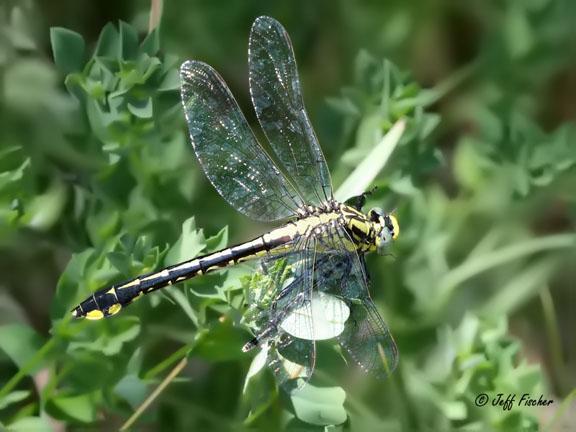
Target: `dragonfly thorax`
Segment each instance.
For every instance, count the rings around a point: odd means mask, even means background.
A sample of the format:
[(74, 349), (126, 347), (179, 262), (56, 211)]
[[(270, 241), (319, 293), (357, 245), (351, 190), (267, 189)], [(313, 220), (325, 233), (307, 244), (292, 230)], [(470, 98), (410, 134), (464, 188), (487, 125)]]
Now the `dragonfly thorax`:
[[(297, 223), (297, 230), (301, 232), (304, 227), (313, 230), (313, 234), (318, 238), (322, 238), (322, 243), (326, 244), (332, 241), (340, 242), (340, 245), (327, 245), (331, 247), (343, 246), (348, 250), (354, 250), (360, 252), (373, 252), (384, 253), (386, 246), (398, 236), (398, 223), (395, 217), (385, 213), (380, 208), (372, 209), (367, 215), (354, 207), (331, 200), (321, 207), (306, 207), (301, 209), (300, 219)], [(340, 226), (347, 233), (346, 238), (339, 237), (335, 238), (331, 233), (334, 226)]]
[(392, 215), (386, 213), (379, 208), (375, 208), (364, 214), (356, 208), (342, 204), (339, 211), (342, 216), (340, 220), (345, 226), (351, 240), (354, 244), (355, 249), (360, 252), (377, 252), (384, 255), (387, 246), (393, 240), (397, 238), (399, 230), (397, 219)]

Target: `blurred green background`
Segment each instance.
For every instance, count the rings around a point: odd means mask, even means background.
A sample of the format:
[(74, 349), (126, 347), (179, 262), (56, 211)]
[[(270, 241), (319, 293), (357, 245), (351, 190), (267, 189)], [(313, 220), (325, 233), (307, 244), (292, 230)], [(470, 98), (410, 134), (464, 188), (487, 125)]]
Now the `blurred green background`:
[[(9, 430), (117, 430), (136, 412), (131, 430), (267, 430), (444, 431), (573, 430), (576, 426), (576, 143), (576, 3), (570, 0), (291, 1), (175, 1), (160, 3), (8, 0), (0, 4), (0, 410), (0, 425)], [(92, 290), (234, 242), (246, 240), (268, 228), (239, 215), (221, 199), (202, 175), (187, 139), (179, 100), (177, 68), (184, 59), (200, 59), (214, 66), (226, 80), (256, 131), (247, 84), (247, 43), (250, 25), (258, 15), (272, 15), (285, 26), (293, 41), (307, 108), (338, 187), (400, 118), (407, 127), (392, 157), (373, 185), (380, 187), (367, 204), (395, 208), (403, 230), (389, 257), (369, 257), (373, 297), (400, 347), (400, 366), (390, 381), (375, 381), (341, 360), (330, 344), (320, 346), (317, 372), (307, 391), (290, 398), (277, 390), (269, 373), (260, 373), (244, 386), (252, 356), (239, 350), (251, 336), (242, 322), (248, 267), (205, 277), (148, 297), (113, 319), (96, 322), (70, 322), (67, 312)], [(475, 399), (480, 393), (542, 396), (555, 402), (547, 407), (476, 407)], [(149, 406), (142, 404), (157, 388), (162, 390)]]

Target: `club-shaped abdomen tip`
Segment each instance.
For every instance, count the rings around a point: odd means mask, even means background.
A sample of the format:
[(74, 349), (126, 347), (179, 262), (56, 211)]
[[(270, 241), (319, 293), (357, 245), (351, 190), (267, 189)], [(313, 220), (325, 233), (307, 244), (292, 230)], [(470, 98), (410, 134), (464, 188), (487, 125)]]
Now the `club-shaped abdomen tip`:
[(83, 318), (83, 314), (79, 306), (78, 306), (72, 310), (71, 313), (72, 317), (76, 319)]

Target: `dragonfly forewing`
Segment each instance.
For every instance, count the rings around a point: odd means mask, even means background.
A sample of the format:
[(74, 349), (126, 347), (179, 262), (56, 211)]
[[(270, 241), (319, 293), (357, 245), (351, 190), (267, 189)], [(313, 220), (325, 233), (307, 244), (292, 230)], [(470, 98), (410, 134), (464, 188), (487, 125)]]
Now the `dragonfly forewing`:
[(388, 327), (380, 315), (369, 294), (367, 274), (363, 257), (356, 252), (347, 250), (345, 244), (350, 235), (341, 227), (336, 227), (331, 234), (332, 238), (342, 240), (341, 246), (328, 255), (321, 268), (321, 273), (317, 275), (320, 290), (334, 294), (345, 300), (350, 310), (350, 315), (343, 331), (338, 337), (339, 344), (347, 351), (350, 356), (364, 371), (380, 378), (386, 378), (394, 371), (398, 363), (398, 349)]
[(323, 154), (305, 109), (293, 50), (288, 34), (279, 22), (269, 17), (262, 16), (256, 19), (252, 27), (249, 42), (249, 74), (250, 90), (254, 107), (259, 121), (276, 156), (308, 204), (319, 206), (332, 198), (332, 189), (329, 171)]
[(290, 217), (305, 203), (293, 187), (284, 177), (257, 141), (238, 105), (227, 86), (217, 72), (207, 64), (196, 61), (186, 61), (181, 68), (181, 96), (191, 141), (197, 157), (206, 175), (220, 195), (239, 211), (256, 220), (271, 221)]

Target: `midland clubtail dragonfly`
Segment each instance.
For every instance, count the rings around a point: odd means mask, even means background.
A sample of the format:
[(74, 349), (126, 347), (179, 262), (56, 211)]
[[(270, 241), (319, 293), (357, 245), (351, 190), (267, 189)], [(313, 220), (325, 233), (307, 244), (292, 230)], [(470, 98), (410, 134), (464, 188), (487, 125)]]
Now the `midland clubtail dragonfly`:
[[(181, 67), (181, 96), (192, 145), (205, 174), (222, 197), (238, 211), (258, 221), (284, 221), (283, 225), (252, 240), (169, 267), (95, 292), (72, 311), (74, 316), (95, 320), (114, 315), (140, 296), (182, 281), (252, 259), (260, 259), (264, 270), (281, 262), (291, 269), (290, 277), (272, 288), (272, 301), (262, 314), (257, 335), (244, 346), (244, 352), (259, 347), (266, 350), (269, 365), (281, 385), (290, 386), (295, 382), (306, 382), (313, 372), (316, 355), (315, 340), (334, 336), (361, 368), (378, 376), (388, 376), (399, 361), (395, 342), (370, 297), (364, 255), (369, 252), (385, 253), (388, 245), (399, 235), (398, 219), (378, 208), (362, 213), (365, 194), (342, 203), (334, 200), (330, 176), (326, 162), (305, 110), (291, 40), (282, 25), (270, 17), (258, 17), (252, 27), (249, 40), (249, 81), (251, 97), (257, 116), (278, 164), (274, 162), (257, 141), (238, 105), (224, 81), (212, 67), (199, 61), (186, 61)], [(327, 313), (326, 308), (336, 310), (342, 319), (334, 324), (334, 330), (320, 336), (314, 322), (317, 311)], [(319, 301), (331, 297), (331, 302)]]

